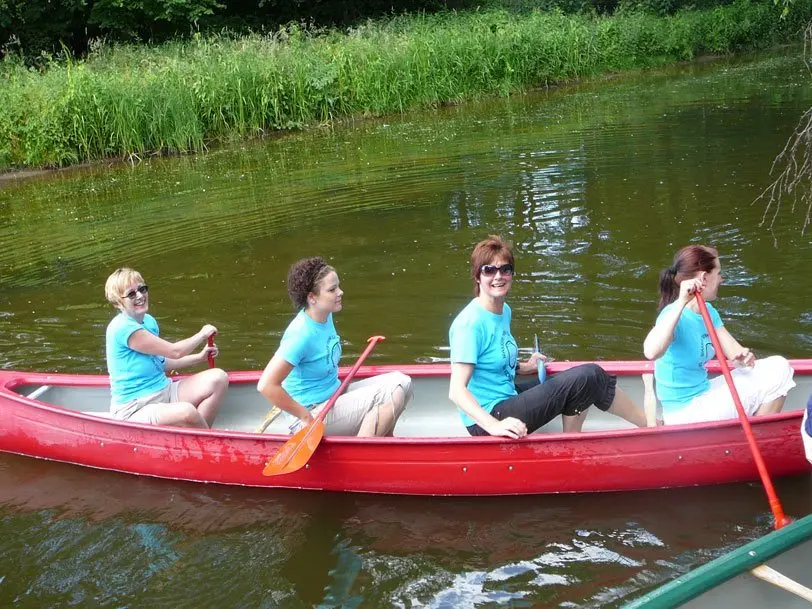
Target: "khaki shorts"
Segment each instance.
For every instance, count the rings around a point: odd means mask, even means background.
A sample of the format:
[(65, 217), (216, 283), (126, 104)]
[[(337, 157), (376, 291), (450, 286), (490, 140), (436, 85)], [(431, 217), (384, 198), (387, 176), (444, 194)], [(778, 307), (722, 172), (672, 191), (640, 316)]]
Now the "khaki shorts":
[[(356, 436), (364, 419), (369, 412), (384, 404), (392, 402), (394, 392), (400, 387), (404, 393), (404, 398), (399, 407), (395, 411), (395, 421), (402, 414), (403, 410), (413, 396), (411, 377), (399, 372), (392, 372), (351, 383), (344, 394), (340, 396), (324, 420), (326, 435)], [(290, 427), (291, 433), (296, 433), (304, 424), (297, 418)], [(312, 407), (311, 413), (316, 417), (327, 402)]]
[(115, 418), (132, 422), (144, 423), (158, 425), (158, 414), (161, 407), (167, 404), (178, 402), (178, 388), (181, 381), (172, 381), (163, 389), (151, 394), (137, 398), (123, 404), (111, 404), (111, 412)]

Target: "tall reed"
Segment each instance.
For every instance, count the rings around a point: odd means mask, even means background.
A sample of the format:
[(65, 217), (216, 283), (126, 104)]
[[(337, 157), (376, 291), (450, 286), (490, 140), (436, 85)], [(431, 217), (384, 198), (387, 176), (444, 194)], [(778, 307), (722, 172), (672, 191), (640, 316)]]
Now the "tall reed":
[(770, 4), (741, 0), (705, 11), (683, 11), (667, 18), (634, 12), (605, 17), (533, 12), (522, 15), (499, 11), (402, 16), (383, 22), (370, 22), (344, 32), (308, 32), (294, 25), (269, 36), (199, 38), (157, 46), (100, 47), (85, 60), (51, 64), (44, 72), (31, 71), (10, 57), (0, 67), (0, 167), (57, 166), (106, 157), (200, 151), (211, 141), (250, 136), (360, 115), (377, 115), (496, 94), (500, 95), (602, 73), (663, 64), (707, 53), (727, 53), (801, 39), (800, 24), (812, 15), (812, 0), (799, 0), (791, 20), (779, 20), (780, 9)]

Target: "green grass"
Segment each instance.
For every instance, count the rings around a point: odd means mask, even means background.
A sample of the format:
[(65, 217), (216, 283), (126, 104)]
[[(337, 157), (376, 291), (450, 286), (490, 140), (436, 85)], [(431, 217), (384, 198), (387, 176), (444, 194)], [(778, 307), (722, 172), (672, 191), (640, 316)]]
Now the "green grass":
[(381, 115), (491, 95), (501, 95), (608, 72), (656, 66), (709, 53), (728, 53), (802, 39), (802, 23), (812, 15), (812, 0), (800, 0), (790, 20), (779, 20), (780, 9), (771, 3), (740, 2), (703, 11), (683, 11), (668, 17), (633, 12), (604, 17), (535, 12), (519, 15), (499, 10), (397, 18), (367, 24), (347, 31), (307, 32), (293, 25), (271, 36), (201, 38), (155, 46), (100, 47), (84, 61), (55, 62), (42, 72), (27, 69), (17, 60), (8, 57), (0, 66), (0, 168), (58, 166), (107, 157), (201, 151), (210, 142), (308, 126), (355, 116)]

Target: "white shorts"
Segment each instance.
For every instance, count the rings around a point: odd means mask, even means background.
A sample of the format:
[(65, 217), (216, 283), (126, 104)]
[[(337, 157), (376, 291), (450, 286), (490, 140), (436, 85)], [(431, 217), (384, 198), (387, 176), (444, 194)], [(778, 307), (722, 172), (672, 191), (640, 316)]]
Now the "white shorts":
[(178, 402), (178, 388), (181, 381), (171, 381), (165, 388), (153, 393), (130, 401), (123, 404), (111, 404), (111, 412), (115, 418), (128, 421), (158, 425), (158, 411), (166, 404)]
[[(769, 402), (786, 395), (795, 385), (793, 378), (794, 371), (787, 360), (780, 356), (773, 356), (757, 360), (753, 368), (736, 368), (731, 371), (732, 376), (743, 407), (748, 416), (752, 416), (763, 403)], [(674, 411), (663, 411), (664, 422), (668, 425), (726, 420), (738, 416), (732, 396), (723, 374), (710, 381), (710, 387), (708, 391), (696, 397), (684, 408)]]
[[(400, 372), (391, 372), (351, 383), (344, 394), (339, 397), (335, 404), (327, 414), (324, 421), (326, 435), (356, 436), (365, 417), (372, 409), (393, 401), (393, 394), (400, 387), (404, 393), (404, 398), (393, 413), (396, 421), (413, 395), (411, 378)], [(290, 427), (291, 434), (297, 431), (304, 425), (297, 417)], [(326, 404), (326, 401), (312, 409), (312, 413), (315, 417)]]

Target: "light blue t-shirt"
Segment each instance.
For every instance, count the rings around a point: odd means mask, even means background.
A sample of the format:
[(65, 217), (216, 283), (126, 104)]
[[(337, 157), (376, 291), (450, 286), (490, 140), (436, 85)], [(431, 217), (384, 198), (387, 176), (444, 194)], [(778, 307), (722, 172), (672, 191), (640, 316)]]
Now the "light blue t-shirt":
[[(510, 332), (511, 308), (505, 303), (502, 315), (492, 313), (483, 308), (477, 299), (473, 299), (455, 318), (449, 330), (450, 358), (452, 363), (474, 364), (474, 369), (468, 387), (483, 409), (490, 413), (497, 404), (517, 394), (514, 383), (518, 354), (517, 344)], [(476, 423), (460, 409), (463, 424), (467, 427)]]
[(289, 325), (283, 335), (277, 354), (294, 367), (282, 384), (283, 388), (299, 403), (306, 407), (321, 403), (328, 399), (339, 388), (338, 367), (342, 352), (340, 338), (336, 332), (331, 313), (325, 323), (316, 322), (301, 310)]
[(142, 324), (123, 313), (119, 313), (108, 325), (106, 332), (106, 357), (111, 389), (112, 400), (114, 404), (122, 404), (158, 391), (166, 387), (170, 382), (164, 371), (165, 357), (143, 354), (128, 347), (128, 340), (133, 333), (139, 330), (145, 330), (159, 337), (159, 328), (156, 320), (150, 314), (145, 314)]
[[(705, 364), (715, 356), (715, 351), (701, 315), (686, 307), (682, 311), (674, 332), (674, 339), (664, 354), (655, 361), (655, 384), (657, 396), (665, 411), (675, 412), (683, 408), (695, 397), (709, 390), (710, 385)], [(707, 306), (714, 328), (723, 327), (722, 320), (713, 306), (709, 302)], [(671, 310), (679, 305), (675, 302), (664, 307), (657, 318), (657, 322)]]

